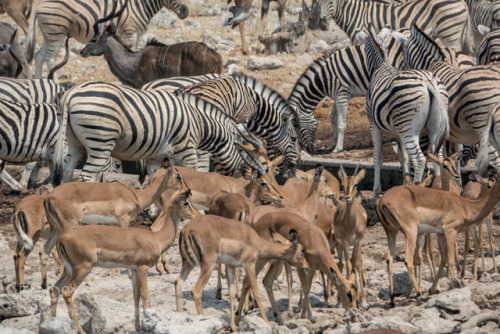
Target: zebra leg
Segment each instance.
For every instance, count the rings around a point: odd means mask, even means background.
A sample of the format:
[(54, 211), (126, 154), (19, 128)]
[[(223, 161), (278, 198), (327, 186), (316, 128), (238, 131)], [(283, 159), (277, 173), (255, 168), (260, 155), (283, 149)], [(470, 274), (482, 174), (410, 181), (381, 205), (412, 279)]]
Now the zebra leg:
[(35, 59), (35, 78), (37, 79), (41, 79), (42, 77), (42, 73), (43, 63), (44, 63), (48, 48), (48, 44), (47, 41), (44, 41), (41, 47), (37, 53)]
[(382, 193), (381, 183), (381, 179), (382, 155), (382, 138), (380, 130), (374, 126), (370, 126), (370, 130), (374, 144), (374, 154), (373, 158), (375, 174), (374, 177), (374, 182), (373, 193), (371, 197), (372, 200), (376, 199), (380, 193)]
[(407, 152), (411, 159), (412, 164), (414, 168), (414, 173), (413, 183), (418, 183), (422, 182), (422, 175), (423, 177), (426, 161), (426, 160), (420, 148), (418, 135), (414, 135), (410, 137), (405, 137), (401, 138), (404, 148)]
[[(47, 65), (47, 67), (48, 73), (54, 67), (56, 63), (56, 59), (65, 41), (64, 37), (63, 39), (60, 40), (55, 42), (54, 42), (49, 45), (48, 44), (48, 49), (46, 54), (45, 57), (45, 61)], [(56, 75), (54, 75), (54, 81), (57, 82)]]
[(343, 151), (343, 145), (344, 135), (347, 121), (347, 117), (349, 102), (352, 96), (347, 92), (343, 92), (338, 94), (335, 98), (335, 103), (332, 109), (330, 116), (331, 122), (332, 120), (332, 115), (336, 113), (336, 118), (337, 122), (334, 126), (332, 121), (332, 130), (334, 131), (334, 139), (335, 147), (334, 152), (338, 152)]
[(10, 174), (8, 174), (6, 170), (3, 170), (0, 174), (0, 181), (1, 181), (7, 185), (12, 191), (16, 192), (20, 192), (23, 190), (23, 186), (16, 181)]
[(81, 179), (85, 182), (97, 182), (99, 176), (102, 172), (110, 156), (110, 152), (107, 151), (97, 152), (88, 151), (87, 159), (82, 169), (81, 174)]
[(204, 151), (197, 151), (198, 163), (198, 165), (197, 170), (203, 172), (208, 172), (210, 167), (210, 155), (208, 152)]

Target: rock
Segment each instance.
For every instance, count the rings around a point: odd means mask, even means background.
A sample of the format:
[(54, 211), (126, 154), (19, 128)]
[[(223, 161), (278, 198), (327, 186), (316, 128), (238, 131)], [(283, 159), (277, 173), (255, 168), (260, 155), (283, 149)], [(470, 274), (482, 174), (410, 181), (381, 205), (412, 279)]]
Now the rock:
[(368, 330), (389, 329), (395, 331), (400, 331), (407, 334), (415, 334), (424, 333), (421, 329), (409, 323), (404, 322), (398, 317), (385, 317), (381, 318), (373, 318), (371, 321), (363, 323), (354, 323), (344, 326), (340, 326), (334, 329), (328, 329), (323, 332), (325, 334), (342, 334), (363, 332)]
[(75, 298), (74, 302), (76, 313), (82, 327), (86, 333), (102, 333), (106, 325), (106, 320), (102, 314), (100, 309), (94, 299), (86, 294), (82, 294)]
[(39, 330), (39, 334), (70, 334), (78, 332), (76, 324), (72, 320), (68, 318), (58, 317), (47, 317), (44, 321), (40, 323)]
[(316, 40), (311, 41), (307, 50), (307, 52), (312, 52), (327, 53), (329, 49), (329, 45), (326, 41), (318, 39)]
[[(15, 294), (16, 293), (15, 284), (16, 283), (15, 279), (15, 275), (4, 275), (6, 276), (1, 276), (0, 279), (2, 289), (0, 292), (1, 293), (11, 294)], [(30, 281), (29, 279), (25, 279), (26, 284), (27, 283), (31, 282)]]
[(2, 252), (6, 252), (10, 251), (10, 247), (9, 246), (8, 241), (0, 231), (0, 251)]
[(426, 308), (437, 307), (443, 309), (449, 313), (452, 314), (454, 319), (462, 322), (467, 321), (470, 317), (480, 313), (480, 309), (472, 300), (471, 291), (469, 287), (464, 287), (466, 288), (452, 290), (442, 293), (435, 297), (429, 300), (425, 305)]
[(279, 68), (283, 66), (283, 63), (278, 59), (274, 57), (265, 57), (249, 56), (247, 65), (250, 70), (268, 70), (275, 69)]
[[(224, 6), (218, 5), (216, 5), (212, 7), (210, 6), (199, 11), (197, 16), (213, 17), (214, 16), (221, 16), (223, 8), (227, 8), (227, 6), (223, 5)], [(205, 4), (203, 5), (207, 5), (209, 4)]]
[(271, 334), (272, 330), (271, 326), (265, 320), (258, 316), (250, 315), (242, 317), (238, 326), (238, 331), (243, 332), (248, 332), (266, 334)]
[(0, 296), (0, 321), (4, 319), (15, 317), (19, 317), (31, 315), (38, 313), (39, 309), (37, 304), (35, 300), (28, 295), (22, 294), (8, 295), (10, 294), (4, 294)]
[(200, 24), (197, 22), (189, 20), (184, 20), (183, 22), (185, 26), (191, 29), (196, 30), (201, 28)]
[(314, 61), (313, 57), (307, 53), (306, 53), (298, 55), (295, 59), (295, 64), (300, 65), (309, 65), (313, 63)]
[(240, 58), (236, 57), (229, 57), (225, 62), (224, 66), (226, 67), (232, 64), (240, 64)]
[(285, 10), (287, 14), (292, 15), (298, 15), (302, 12), (302, 8), (300, 7), (288, 6)]
[[(407, 271), (393, 275), (394, 296), (408, 296), (412, 293), (413, 285), (411, 279)], [(379, 291), (379, 298), (383, 300), (390, 300), (389, 288), (384, 288)]]
[(220, 34), (216, 34), (204, 33), (206, 34), (202, 34), (202, 42), (209, 44), (215, 45), (222, 42), (222, 36), (221, 38)]
[(482, 309), (486, 308), (495, 310), (500, 308), (500, 282), (495, 282), (493, 283), (482, 283), (480, 284), (476, 283), (469, 285), (472, 293), (472, 301)]
[(173, 13), (163, 8), (150, 20), (149, 27), (160, 28), (170, 28), (174, 27), (176, 22), (178, 21), (178, 17)]
[(31, 334), (35, 333), (35, 332), (25, 329), (9, 328), (11, 327), (2, 326), (0, 329), (0, 334)]
[(227, 75), (232, 75), (240, 73), (241, 71), (238, 65), (234, 64), (230, 64), (227, 68)]
[(163, 312), (152, 309), (148, 309), (143, 312), (143, 317), (141, 323), (141, 333), (161, 334), (168, 333), (182, 333), (205, 334), (214, 334), (221, 330), (223, 325), (220, 319), (208, 316), (195, 316), (184, 313), (171, 312), (166, 314)]
[(414, 315), (410, 321), (415, 327), (419, 327), (423, 333), (430, 334), (437, 334), (452, 333), (454, 328), (458, 323), (450, 320), (444, 319), (441, 317), (439, 311), (435, 308), (428, 308)]

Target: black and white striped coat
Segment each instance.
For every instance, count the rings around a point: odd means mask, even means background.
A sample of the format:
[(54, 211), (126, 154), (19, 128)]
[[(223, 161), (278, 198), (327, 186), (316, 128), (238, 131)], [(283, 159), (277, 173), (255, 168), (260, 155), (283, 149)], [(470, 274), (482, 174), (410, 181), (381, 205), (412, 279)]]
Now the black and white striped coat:
[(212, 153), (215, 170), (227, 175), (235, 174), (243, 161), (234, 145), (239, 139), (236, 122), (212, 105), (192, 96), (190, 102), (185, 102), (173, 94), (162, 90), (145, 91), (101, 82), (89, 82), (72, 87), (63, 97), (59, 106), (63, 117), (63, 125), (67, 124), (68, 155), (66, 160), (65, 179), (71, 174), (79, 158), (87, 152), (87, 159), (81, 174), (83, 181), (95, 181), (104, 164), (109, 156), (122, 160), (129, 161), (145, 160), (149, 168), (157, 167), (165, 157), (170, 157), (179, 164), (192, 168), (197, 168), (197, 149)]
[[(371, 75), (371, 80), (367, 91), (366, 108), (371, 133), (374, 144), (374, 161), (375, 173), (373, 193), (373, 199), (381, 192), (380, 172), (382, 163), (382, 132), (388, 133), (397, 137), (415, 169), (414, 182), (421, 182), (424, 171), (426, 160), (419, 146), (419, 140), (421, 133), (425, 131), (429, 136), (433, 153), (436, 154), (448, 136), (449, 131), (448, 106), (448, 97), (445, 87), (430, 72), (419, 70), (398, 70), (387, 61), (387, 46), (374, 34), (367, 35), (360, 33), (359, 39), (364, 41), (367, 65)], [(408, 173), (410, 167), (404, 160), (403, 169)]]
[(321, 8), (321, 18), (327, 22), (331, 19), (349, 36), (352, 42), (356, 42), (355, 35), (357, 30), (362, 29), (370, 24), (374, 27), (375, 31), (379, 31), (386, 26), (396, 29), (410, 28), (414, 23), (424, 30), (435, 27), (436, 34), (446, 46), (469, 53), (470, 26), (468, 9), (466, 3), (461, 0), (417, 0), (406, 2), (370, 1), (360, 0), (319, 0)]
[(475, 48), (477, 49), (483, 38), (483, 35), (479, 29), (479, 24), (491, 28), (495, 28), (499, 26), (500, 22), (500, 2), (496, 1), (484, 0), (464, 0), (467, 4), (469, 9), (472, 31), (472, 36)]
[(476, 56), (478, 65), (484, 65), (491, 64), (500, 65), (500, 29), (491, 29), (485, 26), (481, 26), (479, 30), (484, 36), (478, 47)]
[[(336, 51), (318, 59), (308, 67), (297, 81), (288, 99), (290, 105), (294, 107), (300, 120), (300, 126), (298, 130), (299, 138), (303, 146), (311, 152), (316, 134), (317, 120), (314, 113), (317, 105), (327, 96), (335, 100), (330, 114), (333, 136), (333, 144), (336, 152), (344, 150), (343, 139), (346, 125), (349, 102), (352, 97), (365, 96), (370, 80), (370, 76), (367, 66), (364, 47), (358, 45)], [(402, 68), (403, 62), (403, 53), (401, 44), (390, 36), (383, 39), (388, 48), (388, 61), (397, 68)], [(470, 57), (461, 52), (446, 48), (441, 48), (447, 62), (458, 68), (465, 68), (475, 65)], [(400, 33), (409, 34), (409, 30), (399, 30)], [(380, 37), (386, 37), (383, 33)]]
[[(28, 43), (27, 52), (28, 62), (32, 61), (36, 41), (35, 26), (37, 21), (44, 39), (43, 44), (37, 54), (35, 68), (35, 78), (42, 78), (42, 65), (46, 62), (49, 70), (54, 66), (56, 58), (64, 42), (66, 37), (72, 37), (82, 43), (88, 43), (95, 34), (93, 27), (95, 21), (108, 15), (112, 10), (115, 0), (97, 0), (93, 1), (79, 0), (42, 0), (35, 14), (35, 19), (31, 21), (27, 38)], [(118, 8), (129, 2), (122, 15), (117, 19), (117, 34), (127, 47), (136, 49), (139, 40), (146, 30), (151, 18), (164, 7), (175, 12), (179, 18), (184, 19), (188, 14), (188, 7), (179, 0), (118, 0)]]

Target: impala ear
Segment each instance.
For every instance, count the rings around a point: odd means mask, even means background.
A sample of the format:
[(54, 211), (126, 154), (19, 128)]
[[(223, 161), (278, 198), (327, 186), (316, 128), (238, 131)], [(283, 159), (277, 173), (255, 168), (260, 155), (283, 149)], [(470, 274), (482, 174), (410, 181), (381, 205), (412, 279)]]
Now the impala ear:
[(440, 163), (440, 159), (431, 153), (429, 151), (428, 155), (431, 160), (439, 164)]
[(358, 182), (362, 180), (365, 177), (366, 171), (364, 168), (362, 169), (357, 173), (356, 177), (358, 181)]
[(391, 35), (392, 35), (394, 39), (402, 44), (405, 44), (408, 39), (408, 35), (407, 37), (404, 33), (396, 31), (391, 31)]
[(291, 229), (289, 233), (288, 239), (290, 242), (294, 247), (298, 247), (298, 235), (296, 231), (297, 230)]
[(280, 234), (276, 232), (271, 229), (269, 229), (270, 233), (274, 243), (284, 244), (287, 243), (287, 240)]
[(412, 183), (411, 178), (409, 173), (406, 173), (404, 176), (404, 181), (406, 185), (411, 185)]
[(166, 158), (165, 158), (162, 164), (162, 168), (168, 169), (167, 170), (168, 172), (172, 172), (172, 165), (170, 159)]
[(490, 31), (491, 33), (491, 28), (488, 27), (483, 25), (478, 25), (478, 31), (484, 36), (486, 36)]

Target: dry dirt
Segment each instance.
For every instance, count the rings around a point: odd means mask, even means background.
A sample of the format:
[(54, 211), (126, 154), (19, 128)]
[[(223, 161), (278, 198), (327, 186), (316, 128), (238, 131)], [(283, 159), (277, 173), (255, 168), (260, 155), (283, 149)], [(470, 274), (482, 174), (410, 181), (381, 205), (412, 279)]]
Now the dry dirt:
[[(124, 271), (117, 278), (111, 278), (109, 270), (96, 268), (78, 289), (75, 295), (86, 293), (96, 300), (107, 321), (106, 333), (118, 333), (133, 331), (133, 302), (130, 282)], [(381, 289), (387, 288), (388, 282), (385, 264), (385, 258), (387, 243), (385, 235), (380, 223), (368, 228), (363, 246), (364, 262), (368, 287), (368, 303), (371, 307), (362, 313), (364, 317), (369, 316), (389, 315), (388, 301), (379, 299), (378, 294)], [(364, 98), (353, 98), (350, 106), (345, 141), (345, 152), (333, 153), (324, 157), (372, 161), (372, 144), (364, 107)], [(296, 80), (309, 64), (300, 62), (301, 55), (279, 55), (285, 66), (276, 70), (251, 72), (246, 69), (247, 56), (241, 56), (239, 48), (223, 52), (224, 59), (238, 58), (240, 71), (253, 75), (281, 93), (286, 97), (290, 92)], [(194, 0), (187, 0), (191, 13), (187, 20), (199, 23), (203, 29), (194, 29), (178, 21), (173, 28), (152, 28), (147, 32), (156, 36), (161, 42), (170, 43), (175, 41), (171, 37), (179, 34), (185, 40), (200, 40), (203, 32), (219, 33), (224, 39), (232, 39), (239, 45), (239, 34), (237, 30), (232, 31), (221, 27), (221, 17), (200, 17), (194, 16), (200, 4), (193, 4)], [(173, 271), (170, 275), (159, 276), (152, 267), (148, 278), (150, 306), (163, 312), (175, 311), (173, 283), (180, 269), (180, 259), (176, 244), (168, 251), (170, 265)], [(10, 250), (0, 254), (0, 275), (4, 275), (11, 279), (14, 274), (13, 251), (15, 247), (15, 235), (10, 221), (15, 203), (28, 193), (15, 195), (4, 186), (0, 190), (0, 240), (7, 240)], [(116, 78), (109, 72), (107, 65), (102, 58), (83, 59), (72, 52), (69, 64), (58, 72), (62, 81), (68, 80), (79, 83), (90, 80), (102, 80), (112, 82), (117, 82)], [(206, 314), (218, 317), (228, 322), (228, 305), (227, 290), (223, 290), (223, 301), (215, 300), (215, 272), (204, 290), (203, 303)], [(324, 321), (343, 311), (332, 307), (322, 301), (322, 291), (320, 280), (316, 279), (313, 285), (311, 299), (314, 313), (319, 321)], [(316, 114), (319, 119), (318, 139), (319, 146), (329, 147), (331, 143), (331, 127), (329, 119), (330, 100), (319, 104)], [(40, 241), (26, 263), (26, 276), (32, 287), (40, 286), (39, 262), (37, 254), (41, 247)], [(5, 321), (0, 325), (37, 331), (38, 315)], [(183, 306), (191, 315), (196, 313), (190, 292), (199, 271), (195, 270), (184, 285)], [(287, 308), (286, 284), (278, 283), (274, 286), (277, 299), (282, 310)], [(400, 234), (397, 249), (399, 256), (395, 266), (395, 274), (406, 270), (401, 259), (403, 252), (404, 242)], [(385, 138), (384, 153), (384, 161), (397, 161), (390, 147), (390, 138)], [(250, 23), (249, 33), (251, 45), (255, 45), (258, 20), (254, 19)], [(265, 291), (261, 285), (261, 294), (270, 321), (274, 320)], [(408, 306), (421, 304), (414, 299), (397, 298), (397, 306)], [(57, 277), (55, 266), (51, 260), (49, 275), (49, 284), (54, 283)], [(134, 226), (146, 228), (150, 222), (141, 217), (134, 221)], [(10, 166), (6, 169), (16, 178), (20, 177), (19, 168)], [(60, 299), (58, 315), (67, 316), (66, 307)], [(269, 20), (271, 27), (277, 22), (277, 12), (272, 10)], [(299, 284), (295, 283), (293, 305), (297, 304), (299, 293)], [(500, 236), (500, 228), (496, 219), (494, 234), (496, 241)], [(39, 193), (48, 193), (50, 186), (35, 191)], [(285, 315), (285, 320), (298, 319), (297, 315)], [(427, 269), (424, 273), (424, 279), (430, 281), (430, 275)], [(289, 5), (300, 6), (299, 1), (289, 1)], [(297, 16), (288, 15), (287, 20), (296, 20)], [(368, 206), (369, 216), (373, 216), (373, 210)], [(70, 47), (77, 48), (79, 44), (72, 42)], [(364, 192), (364, 198), (369, 198), (370, 192)], [(319, 54), (311, 54), (313, 59), (319, 57)], [(135, 181), (135, 176), (130, 176), (129, 181)], [(2, 15), (1, 19), (10, 21)], [(460, 243), (462, 249), (463, 239)]]

